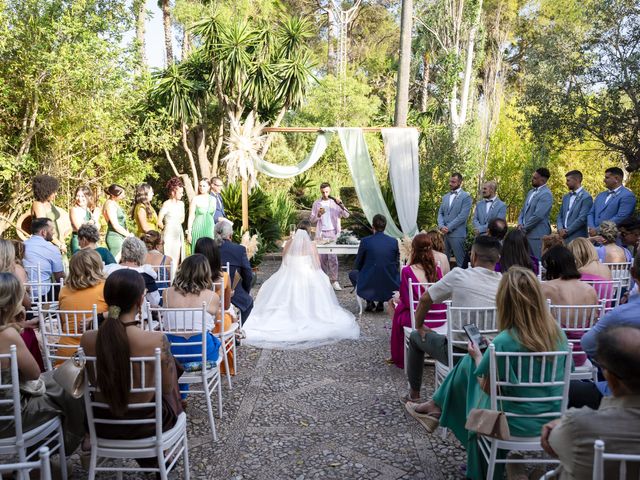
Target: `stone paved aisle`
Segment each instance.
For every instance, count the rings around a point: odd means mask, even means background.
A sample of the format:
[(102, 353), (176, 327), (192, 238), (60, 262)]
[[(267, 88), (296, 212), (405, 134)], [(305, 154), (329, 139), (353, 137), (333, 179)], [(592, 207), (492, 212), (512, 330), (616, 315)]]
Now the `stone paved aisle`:
[[(187, 412), (189, 419), (188, 431), (191, 478), (202, 479), (382, 479), (451, 479), (464, 478), (460, 465), (465, 462), (464, 452), (453, 438), (442, 439), (440, 434), (429, 435), (406, 414), (399, 398), (407, 391), (403, 371), (387, 364), (390, 321), (387, 314), (364, 314), (360, 320), (361, 338), (315, 349), (300, 351), (259, 350), (249, 347), (240, 347), (239, 371), (230, 391), (225, 381), (223, 385), (224, 410), (222, 419), (216, 419), (219, 441), (213, 444), (202, 398), (190, 397)], [(279, 267), (280, 258), (267, 258), (260, 268), (259, 284)], [(338, 294), (342, 305), (357, 314), (354, 295), (347, 288)], [(431, 393), (433, 367), (427, 367), (425, 377), (426, 395)], [(75, 460), (73, 478), (86, 478), (86, 473)], [(346, 266), (342, 265), (341, 283), (347, 285)], [(178, 470), (171, 478), (183, 478)], [(151, 478), (134, 475), (124, 478)]]

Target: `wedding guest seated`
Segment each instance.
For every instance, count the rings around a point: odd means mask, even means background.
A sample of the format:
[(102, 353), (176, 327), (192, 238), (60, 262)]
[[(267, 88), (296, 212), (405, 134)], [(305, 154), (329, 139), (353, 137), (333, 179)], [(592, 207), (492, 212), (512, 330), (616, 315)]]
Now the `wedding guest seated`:
[(147, 300), (153, 306), (159, 306), (161, 298), (156, 281), (157, 273), (151, 266), (144, 264), (147, 253), (147, 249), (142, 241), (136, 237), (130, 236), (123, 241), (121, 248), (121, 258), (119, 264), (110, 264), (105, 267), (105, 272), (108, 277), (112, 273), (121, 269), (132, 269), (141, 274), (145, 282), (147, 292), (145, 296)]
[(444, 237), (442, 233), (437, 229), (430, 229), (427, 233), (432, 243), (432, 247), (434, 258), (437, 264), (441, 269), (443, 276), (447, 274), (451, 269), (450, 265), (449, 260), (445, 252), (445, 246)]
[(615, 223), (611, 221), (603, 221), (600, 225), (597, 231), (598, 235), (588, 239), (593, 243), (598, 244), (595, 248), (600, 262), (605, 263), (613, 263), (632, 262), (632, 257), (631, 252), (625, 248), (616, 244), (619, 234), (618, 229)]
[(539, 263), (538, 258), (530, 254), (531, 250), (526, 235), (520, 230), (511, 230), (506, 235), (502, 243), (502, 249), (500, 257), (500, 261), (496, 264), (496, 271), (502, 272), (506, 272), (513, 266), (518, 266), (532, 270), (537, 275), (539, 272)]
[(582, 276), (582, 280), (589, 281), (593, 280), (600, 281), (611, 280), (612, 276), (610, 269), (599, 261), (598, 255), (594, 246), (585, 238), (576, 238), (567, 245), (567, 246), (574, 256), (578, 269)]
[(549, 235), (545, 235), (542, 239), (542, 248), (541, 252), (542, 258), (547, 251), (556, 246), (564, 246), (564, 239), (557, 234), (551, 234)]
[[(69, 274), (59, 296), (59, 310), (92, 310), (94, 304), (101, 320), (108, 307), (103, 294), (105, 279), (102, 260), (97, 252), (91, 249), (80, 249), (71, 258), (69, 266)], [(80, 338), (62, 336), (58, 342), (63, 345), (73, 345), (75, 348), (59, 349), (58, 356), (72, 356), (80, 342)], [(66, 334), (82, 334), (84, 331), (76, 331), (76, 319), (72, 315), (68, 319), (62, 318), (62, 327)], [(77, 323), (77, 328), (84, 328), (79, 317)], [(85, 328), (92, 330), (93, 326), (89, 321)], [(92, 318), (87, 315), (87, 319)]]
[(372, 220), (373, 235), (363, 238), (360, 243), (354, 265), (354, 270), (349, 272), (349, 277), (359, 297), (365, 299), (367, 303), (365, 311), (370, 312), (374, 310), (380, 312), (384, 310), (383, 303), (393, 297), (393, 292), (399, 289), (399, 249), (397, 240), (384, 233), (388, 221), (382, 214), (375, 214)]
[[(481, 479), (486, 476), (486, 465), (479, 450), (476, 434), (465, 429), (465, 422), (471, 409), (478, 408), (490, 408), (489, 391), (490, 354), (487, 348), (483, 354), (474, 344), (468, 343), (469, 353), (451, 371), (430, 401), (420, 404), (408, 402), (405, 408), (431, 433), (439, 426), (450, 428), (467, 451), (466, 478)], [(537, 352), (566, 351), (568, 346), (566, 337), (550, 313), (537, 278), (530, 269), (515, 266), (503, 275), (496, 296), (498, 334), (492, 341), (497, 352)], [(534, 437), (539, 435), (547, 417), (517, 417), (507, 416), (511, 436)], [(525, 414), (539, 414), (559, 409), (559, 400), (541, 400), (536, 402), (510, 404), (510, 411)], [(524, 390), (502, 387), (502, 396), (516, 396), (557, 397), (562, 394), (562, 385)], [(533, 376), (537, 378), (544, 362), (534, 361), (532, 367), (526, 358), (522, 366), (523, 372), (532, 369)], [(560, 362), (555, 371), (557, 381), (564, 377), (564, 363)], [(551, 374), (552, 361), (545, 366), (547, 379)], [(495, 478), (503, 478), (498, 467)]]
[[(203, 255), (196, 253), (186, 258), (179, 268), (171, 287), (163, 292), (163, 308), (201, 308), (204, 302), (206, 306), (205, 318), (197, 314), (186, 318), (173, 312), (169, 313), (165, 319), (167, 326), (171, 329), (186, 327), (195, 331), (200, 331), (204, 322), (207, 333), (206, 344), (206, 353), (207, 361), (213, 364), (217, 361), (221, 342), (212, 332), (215, 326), (215, 320), (219, 307), (220, 297), (212, 290), (211, 270), (207, 258)], [(202, 350), (196, 345), (172, 345), (171, 350), (174, 355), (199, 354)], [(187, 337), (176, 335), (166, 335), (171, 343), (177, 343), (184, 342), (184, 338), (188, 338), (190, 342), (201, 341), (202, 334)], [(189, 362), (197, 363), (202, 361), (202, 357), (194, 357)], [(181, 390), (186, 390), (189, 385), (180, 385)]]
[[(595, 289), (588, 284), (580, 280), (581, 276), (577, 269), (574, 258), (570, 251), (562, 245), (557, 245), (546, 252), (542, 258), (542, 264), (545, 271), (545, 280), (541, 286), (544, 297), (550, 301), (552, 305), (596, 305), (600, 302)], [(567, 319), (573, 319), (575, 315), (590, 314), (584, 309), (575, 309), (564, 313), (567, 317), (562, 318), (562, 327), (571, 327), (573, 326), (564, 324)], [(575, 366), (583, 366), (587, 359), (585, 354), (580, 354), (573, 357)], [(572, 340), (578, 340), (583, 336), (578, 332), (570, 332), (566, 335)], [(572, 343), (573, 350), (581, 350), (578, 342)], [(583, 326), (579, 323), (572, 328)]]
[[(224, 322), (222, 322), (223, 331), (228, 331), (236, 320), (231, 309), (232, 286), (230, 281), (229, 274), (221, 269), (220, 253), (219, 249), (214, 240), (208, 237), (201, 237), (196, 243), (194, 253), (201, 254), (208, 260), (211, 271), (212, 282), (218, 284), (223, 280), (224, 286), (224, 292), (220, 291), (220, 286), (216, 285), (214, 289), (215, 293), (219, 296), (224, 295)], [(230, 366), (230, 374), (235, 375), (233, 364), (233, 351), (227, 352), (227, 361)], [(216, 324), (213, 333), (219, 334), (221, 332), (220, 311), (216, 312)], [(226, 373), (226, 368), (224, 364), (221, 365), (221, 373)]]
[[(128, 403), (144, 403), (156, 400), (162, 402), (162, 430), (166, 431), (173, 427), (182, 411), (178, 388), (178, 374), (176, 370), (176, 363), (171, 353), (169, 342), (164, 334), (141, 329), (136, 316), (144, 304), (145, 283), (141, 275), (133, 269), (122, 269), (112, 273), (107, 279), (104, 286), (104, 298), (109, 308), (107, 317), (98, 330), (92, 330), (84, 333), (80, 342), (86, 355), (96, 357), (96, 372), (90, 372), (89, 382), (96, 383), (100, 390), (95, 399), (108, 404), (108, 409), (101, 409), (98, 414), (103, 418), (121, 419), (154, 418), (156, 408), (128, 409)], [(141, 372), (136, 369), (130, 370), (130, 357), (153, 356), (156, 348), (161, 348), (161, 365), (162, 399), (154, 399), (153, 392), (130, 393), (130, 386), (139, 387)], [(154, 423), (137, 425), (136, 428), (123, 428), (119, 423), (96, 423), (97, 437), (121, 440), (129, 440), (156, 435)], [(141, 467), (150, 468), (157, 465), (156, 457), (152, 459), (136, 459)], [(147, 386), (153, 386), (153, 363), (149, 363), (145, 375)]]
[[(599, 335), (606, 327), (626, 324), (640, 327), (640, 295), (634, 295), (629, 298), (627, 303), (614, 308), (601, 318), (582, 338), (581, 342), (583, 349), (589, 356), (594, 357), (596, 353), (596, 343)], [(631, 275), (636, 282), (640, 282), (640, 253), (635, 256), (633, 265), (631, 269)]]
[[(25, 320), (25, 312), (21, 302), (24, 295), (24, 287), (13, 273), (1, 272), (0, 277), (0, 354), (9, 354), (11, 345), (16, 345), (18, 367), (21, 385), (21, 399), (22, 427), (25, 432), (38, 427), (47, 421), (57, 416), (61, 416), (66, 454), (71, 455), (80, 444), (85, 434), (85, 425), (84, 404), (82, 399), (75, 399), (66, 393), (57, 383), (49, 373), (41, 374), (41, 369), (20, 336), (20, 323)], [(0, 438), (15, 437), (15, 424), (13, 420), (3, 420), (0, 424)], [(11, 382), (8, 362), (3, 359), (1, 366), (2, 385)], [(0, 416), (14, 417), (14, 408), (12, 404), (5, 404), (0, 407)], [(3, 389), (0, 393), (1, 400), (11, 399), (12, 391)]]
[[(550, 422), (543, 426), (541, 443), (546, 452), (560, 460), (561, 466), (559, 476), (560, 480), (567, 480), (591, 478), (593, 470), (594, 441), (598, 439), (605, 441), (606, 452), (621, 454), (637, 454), (640, 443), (640, 326), (613, 326), (601, 331), (597, 340), (596, 357), (613, 395), (603, 399), (598, 410), (586, 407), (579, 409), (569, 409), (562, 418)], [(618, 478), (620, 464), (617, 462), (604, 462), (604, 478)], [(638, 478), (639, 472), (638, 464), (628, 463), (627, 478)]]
[(81, 249), (94, 249), (100, 256), (102, 261), (105, 265), (109, 265), (117, 263), (114, 257), (108, 249), (97, 245), (100, 240), (100, 234), (98, 228), (94, 225), (86, 223), (79, 227), (77, 234), (79, 245)]
[[(171, 265), (174, 260), (169, 256), (165, 255), (163, 250), (164, 244), (161, 234), (157, 231), (153, 230), (149, 230), (139, 238), (144, 242), (147, 249), (147, 254), (145, 258), (144, 264), (152, 266), (158, 275), (156, 282), (160, 288), (167, 288), (170, 284), (170, 276), (166, 267)], [(161, 269), (157, 267), (165, 267)]]
[[(502, 243), (508, 231), (508, 226), (506, 220), (502, 218), (494, 218), (488, 223), (487, 230), (484, 234), (485, 235), (495, 238)], [(471, 248), (470, 247), (466, 253), (465, 258), (463, 262), (463, 268), (468, 268), (470, 263)]]
[[(409, 296), (409, 281), (416, 283), (435, 283), (443, 277), (440, 267), (436, 264), (429, 235), (425, 233), (419, 233), (412, 239), (410, 263), (402, 269), (398, 303), (393, 316), (390, 341), (391, 361), (400, 368), (404, 368), (404, 327), (411, 327), (411, 318), (410, 311), (412, 307)], [(425, 325), (429, 328), (436, 328), (443, 325), (446, 320), (445, 304), (437, 304), (432, 306), (432, 310), (440, 310), (440, 312), (428, 313), (425, 319)], [(413, 289), (414, 301), (418, 300), (424, 290), (414, 285)]]
[(640, 217), (635, 217), (631, 216), (623, 220), (617, 225), (622, 245), (634, 253), (634, 254), (638, 252), (638, 247), (640, 240)]
[(407, 374), (410, 390), (405, 399), (418, 400), (420, 396), (425, 353), (441, 363), (448, 365), (448, 343), (447, 336), (439, 334), (423, 325), (426, 315), (434, 304), (439, 304), (450, 298), (453, 307), (474, 307), (483, 308), (495, 306), (496, 294), (501, 277), (500, 273), (495, 271), (495, 266), (500, 257), (500, 244), (497, 239), (487, 236), (477, 236), (472, 247), (471, 260), (472, 268), (464, 269), (456, 267), (424, 293), (420, 299), (415, 315), (416, 328), (410, 336), (408, 356)]
[[(25, 309), (31, 309), (31, 304), (30, 287), (26, 284), (28, 280), (26, 272), (20, 263), (16, 261), (14, 244), (10, 240), (0, 239), (0, 272), (13, 273), (24, 287), (24, 294), (21, 303)], [(34, 331), (38, 324), (38, 318), (25, 318), (25, 322), (21, 322), (20, 327), (22, 328), (21, 335), (27, 347), (34, 357), (42, 371), (44, 371), (44, 366), (38, 340)]]
[[(32, 236), (24, 242), (25, 250), (24, 266), (28, 273), (30, 281), (39, 283), (58, 282), (64, 277), (64, 271), (62, 257), (59, 249), (51, 243), (53, 236), (54, 229), (53, 222), (47, 218), (36, 218), (32, 220)], [(42, 297), (48, 294), (51, 288), (50, 286), (39, 286), (35, 295)], [(53, 297), (57, 298), (58, 291), (54, 290)], [(40, 275), (38, 278), (38, 266)], [(51, 296), (47, 297), (50, 301)]]
[(224, 220), (216, 223), (214, 231), (217, 243), (219, 247), (220, 259), (221, 265), (229, 265), (229, 275), (230, 279), (234, 279), (237, 271), (241, 277), (241, 281), (232, 292), (231, 303), (239, 309), (241, 316), (241, 322), (244, 323), (248, 317), (253, 307), (253, 299), (250, 294), (253, 281), (253, 272), (247, 256), (246, 248), (242, 245), (237, 244), (232, 241), (233, 231), (233, 224), (228, 221)]

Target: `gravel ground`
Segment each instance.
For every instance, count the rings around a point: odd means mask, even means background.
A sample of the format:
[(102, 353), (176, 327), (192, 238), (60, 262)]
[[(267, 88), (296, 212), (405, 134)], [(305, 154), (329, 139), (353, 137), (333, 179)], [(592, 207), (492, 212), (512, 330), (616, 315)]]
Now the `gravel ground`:
[[(254, 479), (459, 479), (464, 477), (465, 452), (451, 433), (445, 439), (440, 431), (428, 435), (406, 412), (398, 399), (407, 392), (406, 380), (402, 371), (384, 361), (389, 355), (388, 341), (391, 321), (386, 313), (364, 313), (359, 320), (361, 331), (360, 339), (303, 351), (261, 350), (245, 346), (239, 348), (239, 367), (231, 388), (223, 381), (223, 417), (216, 420), (219, 441), (213, 442), (202, 397), (191, 396), (187, 407), (189, 451), (191, 479)], [(266, 257), (259, 270), (257, 287), (279, 267), (280, 257)], [(349, 287), (337, 293), (341, 304), (357, 315), (356, 298)], [(433, 392), (433, 366), (425, 368), (423, 398)], [(343, 286), (348, 284), (349, 257), (341, 257), (340, 281)], [(80, 466), (77, 456), (73, 456), (73, 479), (87, 479), (87, 472)], [(184, 478), (180, 462), (170, 478)], [(154, 478), (141, 474), (132, 474), (124, 478)], [(98, 478), (112, 478), (107, 473)]]

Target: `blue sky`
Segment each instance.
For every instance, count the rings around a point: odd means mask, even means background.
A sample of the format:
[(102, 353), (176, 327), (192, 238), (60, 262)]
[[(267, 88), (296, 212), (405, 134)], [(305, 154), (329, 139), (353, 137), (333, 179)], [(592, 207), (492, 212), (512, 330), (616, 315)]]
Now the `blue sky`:
[[(146, 7), (149, 13), (146, 23), (146, 33), (145, 37), (146, 43), (146, 53), (148, 62), (150, 67), (164, 67), (165, 56), (164, 49), (164, 37), (162, 21), (162, 14), (161, 10), (158, 6), (157, 0), (147, 0)], [(176, 51), (176, 42), (174, 38), (174, 55)]]

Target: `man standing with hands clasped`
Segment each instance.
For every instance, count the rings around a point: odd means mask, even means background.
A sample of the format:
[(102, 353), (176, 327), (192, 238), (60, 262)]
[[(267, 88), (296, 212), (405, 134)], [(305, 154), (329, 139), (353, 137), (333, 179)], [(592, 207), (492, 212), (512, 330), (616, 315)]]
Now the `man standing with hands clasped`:
[(518, 228), (524, 232), (531, 248), (532, 254), (539, 259), (541, 257), (542, 241), (542, 237), (551, 233), (551, 229), (549, 220), (549, 216), (553, 203), (552, 193), (546, 184), (550, 177), (550, 173), (547, 168), (541, 167), (534, 172), (531, 178), (531, 183), (532, 187), (527, 194), (524, 205), (518, 217)]
[[(317, 240), (324, 239), (335, 240), (341, 231), (340, 219), (349, 217), (349, 213), (344, 206), (340, 199), (335, 198), (330, 195), (331, 188), (329, 183), (325, 182), (320, 185), (321, 198), (313, 203), (310, 219), (311, 223), (316, 225), (315, 238)], [(338, 262), (337, 255), (333, 254), (326, 255), (320, 255), (321, 268), (328, 276), (335, 291), (342, 289), (338, 281)]]
[(567, 186), (570, 192), (563, 196), (561, 208), (557, 217), (557, 224), (558, 234), (567, 243), (578, 237), (587, 237), (587, 217), (592, 207), (593, 203), (592, 197), (582, 186), (583, 174), (577, 170), (573, 170), (565, 174)]
[(472, 200), (470, 195), (462, 189), (463, 176), (459, 173), (453, 173), (450, 178), (449, 182), (450, 192), (444, 195), (438, 213), (437, 221), (439, 230), (445, 236), (445, 244), (446, 254), (449, 260), (453, 252), (458, 267), (462, 267), (465, 256), (465, 251), (464, 246), (467, 232), (466, 225), (472, 206)]

